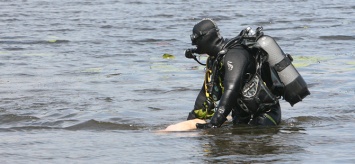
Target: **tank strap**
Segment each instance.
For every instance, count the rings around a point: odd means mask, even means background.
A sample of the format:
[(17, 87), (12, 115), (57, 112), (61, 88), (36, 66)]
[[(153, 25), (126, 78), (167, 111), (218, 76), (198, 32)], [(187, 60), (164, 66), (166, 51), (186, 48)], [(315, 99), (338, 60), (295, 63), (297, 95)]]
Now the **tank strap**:
[(290, 54), (286, 54), (286, 56), (278, 63), (274, 65), (274, 67), (277, 72), (281, 72), (283, 70), (291, 64), (292, 64), (293, 59)]

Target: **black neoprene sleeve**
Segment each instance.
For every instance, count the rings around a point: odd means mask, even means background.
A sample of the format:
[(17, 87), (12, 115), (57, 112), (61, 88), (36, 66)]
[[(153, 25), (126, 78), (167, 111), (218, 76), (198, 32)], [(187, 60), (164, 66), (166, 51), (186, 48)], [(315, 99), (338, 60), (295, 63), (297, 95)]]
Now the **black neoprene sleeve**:
[(217, 111), (211, 119), (211, 124), (215, 126), (221, 126), (226, 120), (226, 118), (231, 111), (233, 107), (235, 107), (237, 103), (237, 97), (238, 97), (242, 87), (243, 79), (245, 73), (249, 63), (249, 54), (243, 47), (239, 47), (234, 49), (229, 50), (225, 56), (223, 63), (225, 72), (223, 85), (224, 87), (224, 92), (217, 107)]

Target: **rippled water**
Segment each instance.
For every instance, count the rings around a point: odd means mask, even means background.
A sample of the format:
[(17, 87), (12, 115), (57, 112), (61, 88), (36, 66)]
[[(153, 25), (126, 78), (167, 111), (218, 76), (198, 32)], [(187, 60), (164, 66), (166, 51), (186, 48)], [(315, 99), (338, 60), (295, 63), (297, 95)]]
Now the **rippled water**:
[[(96, 1), (0, 0), (0, 138), (0, 163), (193, 163), (355, 163), (354, 151), (355, 145), (355, 111), (355, 88), (353, 84), (355, 77), (355, 52), (353, 48), (355, 37), (354, 3), (345, 0), (295, 1), (269, 1), (255, 0), (242, 2), (222, 1), (215, 3), (207, 3), (203, 1), (141, 1), (107, 0)], [(210, 17), (215, 19), (225, 37), (232, 37), (248, 26), (254, 27), (263, 26), (266, 34), (274, 36), (285, 52), (293, 54), (294, 63), (309, 85), (311, 95), (302, 102), (291, 108), (287, 103), (282, 102), (283, 120), (281, 125), (275, 128), (237, 127), (227, 124), (224, 128), (178, 133), (156, 133), (170, 124), (184, 120), (192, 108), (203, 79), (203, 67), (198, 67), (194, 61), (186, 59), (183, 54), (184, 48), (190, 48), (189, 35), (194, 24), (204, 17)], [(175, 59), (162, 59), (164, 53), (175, 55)]]

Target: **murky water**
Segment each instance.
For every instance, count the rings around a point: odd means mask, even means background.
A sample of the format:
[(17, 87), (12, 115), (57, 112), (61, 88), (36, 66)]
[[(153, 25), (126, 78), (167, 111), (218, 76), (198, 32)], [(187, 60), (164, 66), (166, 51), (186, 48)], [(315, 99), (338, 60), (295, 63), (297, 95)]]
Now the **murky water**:
[[(355, 136), (353, 132), (355, 128), (355, 88), (353, 84), (355, 80), (355, 51), (353, 47), (355, 38), (355, 4), (350, 1), (341, 0), (301, 1), (269, 1), (255, 0), (243, 2), (221, 1), (217, 3), (207, 3), (203, 1), (141, 1), (107, 0), (96, 1), (0, 0), (0, 163), (200, 163), (355, 163)], [(184, 120), (192, 108), (203, 79), (203, 67), (199, 67), (194, 61), (185, 58), (183, 52), (185, 48), (190, 48), (189, 35), (194, 24), (204, 17), (214, 17), (226, 39), (232, 37), (248, 26), (254, 27), (263, 26), (265, 33), (275, 37), (284, 51), (294, 55), (294, 63), (309, 85), (311, 95), (302, 102), (291, 108), (286, 102), (282, 102), (283, 120), (281, 125), (273, 128), (243, 127), (236, 127), (229, 124), (223, 128), (188, 132), (170, 133), (159, 133), (155, 132), (171, 124)], [(162, 59), (164, 53), (175, 55), (175, 59)]]

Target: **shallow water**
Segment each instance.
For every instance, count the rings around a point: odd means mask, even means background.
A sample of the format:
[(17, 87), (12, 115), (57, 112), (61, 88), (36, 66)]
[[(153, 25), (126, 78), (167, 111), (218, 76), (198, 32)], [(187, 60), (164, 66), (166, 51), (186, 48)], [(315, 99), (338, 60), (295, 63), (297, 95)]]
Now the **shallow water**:
[[(301, 1), (267, 1), (255, 0), (243, 2), (222, 1), (211, 5), (202, 1), (188, 1), (180, 0), (172, 2), (109, 0), (94, 2), (86, 0), (80, 2), (64, 0), (60, 1), (38, 0), (28, 1), (2, 0), (0, 4), (1, 8), (0, 17), (0, 151), (0, 163), (184, 163), (354, 163), (355, 136), (353, 132), (355, 125), (355, 88), (353, 84), (355, 77), (355, 52), (353, 45), (355, 38), (354, 20), (355, 6), (352, 2), (343, 0)], [(293, 55), (295, 65), (309, 85), (311, 95), (293, 107), (282, 101), (283, 119), (281, 126), (271, 128), (245, 127), (237, 127), (227, 124), (224, 128), (189, 132), (160, 133), (156, 130), (164, 129), (167, 125), (184, 120), (193, 106), (195, 98), (202, 84), (204, 70), (193, 61), (185, 58), (183, 53), (185, 48), (190, 48), (189, 36), (193, 25), (206, 16), (215, 19), (224, 37), (232, 37), (248, 26), (254, 27), (263, 26), (266, 34), (274, 36), (284, 51)], [(174, 55), (175, 59), (165, 59), (161, 56), (166, 53)]]

